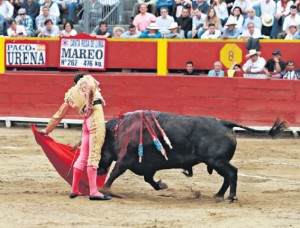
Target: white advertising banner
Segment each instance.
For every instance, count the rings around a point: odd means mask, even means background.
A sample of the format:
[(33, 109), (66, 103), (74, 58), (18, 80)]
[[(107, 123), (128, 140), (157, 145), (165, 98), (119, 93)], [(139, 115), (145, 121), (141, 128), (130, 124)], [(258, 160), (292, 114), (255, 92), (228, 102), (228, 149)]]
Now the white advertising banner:
[(62, 37), (60, 45), (60, 59), (59, 68), (63, 68), (86, 69), (105, 70), (105, 60), (106, 40), (102, 39), (98, 39), (91, 37), (89, 39), (85, 38), (80, 38), (80, 36), (75, 37)]

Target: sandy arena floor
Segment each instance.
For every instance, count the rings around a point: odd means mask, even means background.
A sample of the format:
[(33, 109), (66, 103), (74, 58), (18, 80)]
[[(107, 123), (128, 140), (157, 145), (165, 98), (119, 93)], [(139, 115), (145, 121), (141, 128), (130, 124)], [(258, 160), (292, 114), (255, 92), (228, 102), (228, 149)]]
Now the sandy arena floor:
[[(113, 184), (113, 191), (123, 197), (104, 202), (90, 202), (87, 197), (81, 197), (71, 200), (68, 197), (70, 187), (56, 172), (35, 140), (30, 128), (17, 128), (9, 129), (0, 128), (0, 212), (1, 216), (0, 227), (164, 227), (300, 227), (300, 139), (251, 139), (239, 138), (237, 151), (231, 163), (239, 169), (239, 176), (237, 194), (239, 200), (231, 204), (224, 202), (216, 203), (212, 197), (218, 190), (222, 184), (222, 180), (215, 172), (210, 176), (206, 171), (206, 167), (202, 164), (194, 167), (194, 176), (190, 178), (185, 177), (180, 170), (166, 170), (158, 172), (154, 178), (161, 179), (168, 184), (169, 189), (161, 191), (155, 191), (139, 176), (135, 175), (128, 171)], [(50, 135), (59, 142), (73, 145), (80, 138), (80, 130), (75, 129), (71, 130), (57, 129)]]

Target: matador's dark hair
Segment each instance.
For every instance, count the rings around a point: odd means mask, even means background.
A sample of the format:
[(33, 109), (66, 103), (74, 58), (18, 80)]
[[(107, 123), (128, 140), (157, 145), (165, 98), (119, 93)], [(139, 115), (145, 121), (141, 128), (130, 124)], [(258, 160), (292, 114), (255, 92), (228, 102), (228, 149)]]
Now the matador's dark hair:
[(76, 85), (78, 81), (84, 76), (85, 76), (85, 73), (77, 73), (74, 78), (74, 82)]

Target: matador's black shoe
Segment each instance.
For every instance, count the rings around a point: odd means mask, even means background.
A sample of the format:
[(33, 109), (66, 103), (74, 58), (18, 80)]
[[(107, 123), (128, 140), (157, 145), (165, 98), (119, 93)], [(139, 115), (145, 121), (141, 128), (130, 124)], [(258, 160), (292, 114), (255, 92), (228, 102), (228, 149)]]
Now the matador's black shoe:
[(111, 200), (112, 198), (112, 197), (107, 195), (101, 196), (94, 196), (90, 195), (89, 198), (91, 200)]
[(83, 194), (79, 193), (70, 193), (69, 196), (70, 199), (73, 199), (77, 197), (78, 196), (83, 196)]

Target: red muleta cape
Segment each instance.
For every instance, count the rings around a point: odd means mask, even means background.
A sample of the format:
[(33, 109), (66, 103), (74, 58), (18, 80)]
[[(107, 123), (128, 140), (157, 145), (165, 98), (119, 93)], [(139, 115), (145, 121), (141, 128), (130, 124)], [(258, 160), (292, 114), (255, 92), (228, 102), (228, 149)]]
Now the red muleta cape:
[[(76, 160), (80, 153), (79, 147), (76, 152), (71, 152), (71, 146), (59, 143), (55, 141), (49, 136), (43, 136), (39, 133), (34, 125), (32, 125), (32, 130), (35, 137), (36, 141), (42, 148), (47, 157), (61, 177), (67, 181), (72, 186), (73, 168), (73, 164)], [(79, 190), (82, 194), (89, 195), (89, 185), (87, 173), (85, 169), (81, 178), (79, 186)], [(103, 176), (98, 176), (97, 181), (97, 187), (100, 188), (102, 187), (106, 179), (106, 175), (101, 175)]]

